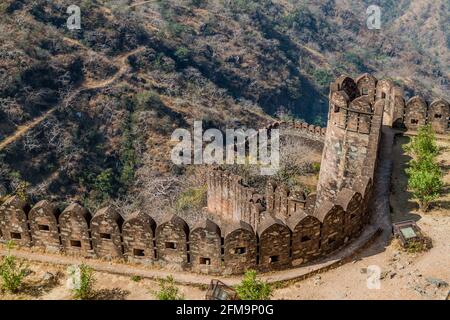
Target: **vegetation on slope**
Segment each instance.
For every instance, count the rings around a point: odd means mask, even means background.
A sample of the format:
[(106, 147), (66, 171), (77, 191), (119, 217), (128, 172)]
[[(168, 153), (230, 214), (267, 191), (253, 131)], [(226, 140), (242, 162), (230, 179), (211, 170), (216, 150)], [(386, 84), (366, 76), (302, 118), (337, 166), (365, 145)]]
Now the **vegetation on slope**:
[[(172, 165), (168, 158), (170, 134), (176, 127), (191, 127), (193, 120), (203, 120), (205, 128), (259, 127), (281, 112), (323, 126), (327, 109), (328, 82), (342, 73), (356, 74), (369, 71), (380, 77), (391, 77), (410, 93), (448, 97), (449, 69), (449, 4), (445, 1), (389, 1), (323, 0), (319, 1), (239, 0), (174, 0), (146, 2), (87, 0), (81, 1), (82, 29), (70, 31), (66, 27), (68, 0), (5, 0), (0, 5), (0, 141), (15, 137), (0, 150), (0, 197), (19, 191), (18, 186), (29, 185), (28, 194), (34, 201), (51, 196), (56, 200), (69, 201), (78, 200), (94, 210), (106, 202), (117, 201), (132, 210), (134, 206), (164, 212), (175, 209), (182, 190), (204, 185), (200, 178), (185, 178), (192, 170)], [(365, 23), (367, 5), (376, 3), (382, 7), (382, 30), (368, 30)]]

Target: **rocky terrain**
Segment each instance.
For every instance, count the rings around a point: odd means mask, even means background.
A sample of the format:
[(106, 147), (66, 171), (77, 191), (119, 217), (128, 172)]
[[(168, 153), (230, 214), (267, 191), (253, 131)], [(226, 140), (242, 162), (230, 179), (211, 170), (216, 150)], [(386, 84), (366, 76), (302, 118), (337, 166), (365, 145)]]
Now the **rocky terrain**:
[[(184, 189), (198, 188), (204, 183), (202, 169), (175, 166), (169, 161), (171, 132), (178, 127), (191, 127), (194, 120), (203, 120), (204, 127), (226, 128), (245, 127), (258, 128), (277, 117), (285, 119), (296, 117), (313, 124), (324, 125), (328, 106), (328, 83), (340, 73), (357, 74), (370, 71), (377, 77), (390, 77), (410, 94), (449, 98), (450, 56), (449, 1), (374, 1), (382, 7), (382, 23), (380, 31), (366, 28), (366, 9), (373, 1), (342, 0), (301, 1), (267, 0), (262, 1), (244, 0), (113, 1), (81, 0), (81, 30), (67, 29), (67, 8), (74, 3), (69, 0), (44, 1), (4, 0), (0, 7), (0, 196), (24, 190), (33, 201), (49, 197), (62, 203), (77, 200), (93, 211), (107, 201), (120, 203), (125, 212), (138, 207), (149, 211), (176, 208)], [(200, 194), (198, 205), (203, 203)]]

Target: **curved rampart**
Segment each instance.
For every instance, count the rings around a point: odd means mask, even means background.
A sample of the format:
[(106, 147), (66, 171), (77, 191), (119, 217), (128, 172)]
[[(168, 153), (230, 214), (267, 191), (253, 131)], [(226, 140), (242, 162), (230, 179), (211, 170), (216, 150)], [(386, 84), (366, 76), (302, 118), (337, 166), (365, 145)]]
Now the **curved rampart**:
[(217, 168), (210, 171), (208, 178), (208, 210), (212, 220), (202, 220), (192, 227), (178, 215), (167, 214), (158, 224), (150, 215), (137, 211), (124, 219), (111, 207), (104, 208), (93, 214), (75, 202), (59, 213), (56, 205), (48, 201), (42, 201), (31, 207), (16, 196), (7, 199), (0, 207), (0, 238), (4, 241), (13, 240), (21, 246), (34, 246), (49, 251), (58, 251), (73, 255), (110, 259), (123, 259), (131, 262), (175, 266), (181, 269), (208, 274), (239, 274), (252, 267), (262, 271), (278, 270), (300, 265), (328, 254), (338, 249), (360, 234), (370, 217), (374, 173), (377, 165), (381, 126), (403, 125), (412, 131), (429, 122), (437, 133), (448, 133), (449, 105), (445, 100), (437, 100), (429, 105), (421, 98), (415, 97), (405, 103), (400, 89), (396, 88), (390, 80), (379, 80), (369, 75), (362, 75), (355, 80), (344, 76), (332, 83), (330, 93), (330, 108), (327, 129), (301, 122), (276, 122), (269, 125), (267, 129), (279, 128), (288, 134), (318, 141), (324, 145), (317, 193), (307, 194), (291, 190), (284, 185), (268, 182), (264, 194), (260, 194), (253, 188), (244, 184), (242, 178)]
[(71, 255), (107, 259), (122, 259), (137, 263), (175, 265), (182, 269), (211, 274), (224, 274), (241, 273), (251, 267), (264, 271), (281, 269), (309, 261), (328, 252), (337, 245), (330, 247), (329, 240), (330, 234), (345, 232), (345, 238), (353, 238), (361, 228), (364, 215), (362, 201), (354, 205), (352, 194), (344, 193), (341, 198), (344, 203), (351, 203), (351, 212), (346, 212), (340, 207), (341, 221), (348, 215), (356, 215), (357, 227), (341, 230), (334, 224), (336, 208), (332, 206), (318, 216), (306, 213), (303, 205), (292, 207), (285, 220), (273, 217), (265, 211), (260, 211), (256, 229), (246, 222), (241, 220), (230, 223), (220, 223), (216, 221), (206, 220), (191, 228), (180, 216), (170, 215), (157, 225), (149, 215), (137, 212), (125, 220), (110, 207), (99, 210), (93, 216), (84, 208), (78, 204), (72, 204), (60, 214), (53, 210), (48, 209), (42, 212), (43, 218), (39, 220), (32, 217), (32, 213), (42, 209), (42, 202), (27, 210), (26, 205), (15, 196), (7, 200), (0, 208), (0, 221), (2, 240), (13, 240), (21, 246), (39, 246), (46, 250), (57, 251)]

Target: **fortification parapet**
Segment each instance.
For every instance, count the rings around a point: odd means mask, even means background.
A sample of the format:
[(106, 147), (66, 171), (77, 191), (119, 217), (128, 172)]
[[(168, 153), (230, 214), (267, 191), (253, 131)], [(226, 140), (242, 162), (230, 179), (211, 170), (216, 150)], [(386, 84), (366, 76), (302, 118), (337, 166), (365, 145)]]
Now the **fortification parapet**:
[(93, 255), (90, 234), (90, 228), (89, 224), (91, 219), (91, 215), (88, 210), (87, 210), (77, 203), (73, 203), (66, 208), (61, 214), (59, 218), (60, 229), (62, 245), (64, 249), (65, 253), (69, 254), (87, 256)]
[(291, 247), (292, 261), (293, 265), (298, 265), (309, 261), (319, 256), (320, 254), (321, 222), (316, 217), (309, 215), (303, 210), (299, 209), (292, 214), (287, 220), (286, 223), (292, 232), (291, 241)]
[(108, 206), (97, 211), (91, 221), (91, 231), (93, 248), (96, 255), (108, 259), (117, 258), (121, 258), (123, 254), (122, 249), (121, 233), (123, 221), (122, 216), (118, 213), (116, 209), (111, 206)]
[(444, 133), (449, 131), (450, 125), (450, 104), (446, 101), (442, 99), (437, 99), (432, 102), (428, 111), (428, 121), (431, 125), (434, 131), (438, 133)]
[(18, 196), (13, 196), (6, 200), (0, 207), (0, 233), (4, 240), (13, 240), (19, 244), (25, 246), (29, 246), (31, 243), (31, 237), (30, 233), (28, 229), (27, 216), (29, 209), (25, 201), (21, 200)]
[(242, 273), (246, 270), (258, 267), (257, 266), (257, 237), (251, 225), (241, 221), (226, 225), (224, 232), (224, 256), (225, 268), (224, 272), (230, 274)]
[(417, 130), (421, 126), (425, 125), (427, 122), (427, 115), (428, 107), (426, 101), (422, 97), (416, 96), (410, 99), (409, 99), (406, 105), (405, 121), (405, 125), (408, 130)]
[(327, 254), (335, 250), (344, 244), (345, 237), (344, 231), (345, 213), (342, 207), (330, 201), (326, 200), (320, 204), (314, 213), (314, 216), (322, 223), (321, 236), (321, 242), (320, 246), (323, 253)]
[(344, 218), (344, 234), (349, 238), (353, 237), (359, 234), (362, 229), (363, 225), (363, 201), (362, 196), (360, 193), (348, 188), (343, 188), (338, 194), (336, 198), (336, 203), (342, 207), (345, 213)]
[(162, 223), (157, 225), (156, 232), (156, 243), (158, 258), (165, 263), (181, 268), (185, 268), (190, 259), (188, 257), (188, 248), (189, 226), (182, 218), (176, 215), (169, 214), (163, 219)]
[(189, 236), (190, 242), (190, 255), (192, 270), (200, 273), (204, 273), (208, 274), (213, 273), (220, 273), (222, 261), (221, 250), (222, 241), (221, 235), (221, 231), (218, 225), (209, 219), (198, 222), (192, 229)]
[(128, 261), (151, 264), (156, 258), (156, 249), (154, 243), (156, 224), (154, 220), (150, 216), (139, 211), (136, 211), (127, 217), (123, 224), (122, 231), (124, 254)]
[(60, 239), (58, 227), (58, 222), (59, 212), (54, 204), (47, 200), (42, 200), (35, 205), (30, 211), (28, 215), (33, 246), (39, 247), (51, 252), (58, 252), (60, 249)]
[[(357, 178), (363, 176), (373, 177), (375, 169), (384, 108), (386, 100), (382, 97), (386, 97), (385, 93), (379, 93), (376, 88), (377, 84), (376, 78), (364, 74), (358, 80), (358, 86), (350, 77), (341, 77), (331, 85), (329, 115), (318, 185), (316, 207), (320, 206), (323, 201), (335, 201), (338, 191), (344, 188), (351, 189)], [(388, 83), (379, 85), (383, 90), (392, 91)]]
[(125, 259), (131, 262), (174, 266), (184, 270), (212, 274), (230, 274), (241, 273), (251, 267), (262, 271), (275, 270), (296, 266), (328, 254), (344, 245), (351, 239), (359, 235), (370, 219), (374, 175), (377, 164), (382, 126), (404, 126), (411, 131), (429, 123), (437, 133), (449, 132), (449, 103), (439, 98), (429, 105), (421, 97), (415, 97), (405, 103), (402, 90), (396, 87), (391, 80), (378, 80), (373, 76), (365, 74), (354, 80), (344, 75), (330, 85), (330, 106), (327, 129), (298, 121), (281, 121), (268, 124), (268, 130), (279, 129), (284, 135), (318, 141), (323, 151), (317, 193), (303, 193), (279, 183), (268, 182), (264, 194), (245, 184), (242, 178), (219, 168), (212, 169), (207, 177), (207, 212), (204, 218), (191, 228), (179, 215), (167, 214), (157, 223), (150, 215), (138, 211), (123, 217), (112, 206), (101, 209), (92, 217), (90, 212), (77, 203), (69, 205), (60, 215), (55, 204), (44, 200), (31, 207), (17, 196), (7, 199), (0, 207), (0, 238), (4, 241), (13, 240), (20, 246), (31, 246), (87, 257)]
[(261, 270), (273, 270), (285, 268), (290, 262), (290, 238), (291, 234), (290, 230), (281, 220), (268, 215), (266, 215), (262, 220), (257, 230), (259, 241), (259, 256), (258, 263)]

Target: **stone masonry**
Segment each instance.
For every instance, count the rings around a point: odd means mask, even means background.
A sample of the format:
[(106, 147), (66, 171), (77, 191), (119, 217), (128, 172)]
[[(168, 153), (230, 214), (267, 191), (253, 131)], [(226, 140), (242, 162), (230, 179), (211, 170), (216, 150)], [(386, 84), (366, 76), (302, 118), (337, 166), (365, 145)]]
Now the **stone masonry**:
[(312, 145), (323, 148), (317, 192), (307, 193), (291, 190), (285, 185), (268, 182), (263, 194), (244, 184), (242, 178), (218, 168), (212, 168), (208, 176), (207, 205), (205, 217), (192, 227), (178, 215), (167, 214), (158, 224), (149, 214), (138, 211), (124, 218), (111, 207), (100, 209), (94, 215), (77, 203), (70, 204), (60, 215), (55, 204), (44, 200), (30, 207), (16, 195), (8, 199), (0, 206), (0, 240), (5, 241), (14, 240), (19, 246), (34, 246), (49, 251), (96, 258), (123, 259), (136, 263), (155, 264), (206, 274), (237, 274), (251, 268), (266, 271), (283, 269), (307, 263), (337, 250), (359, 235), (370, 219), (374, 173), (377, 166), (381, 127), (385, 126), (417, 130), (421, 125), (430, 124), (437, 134), (449, 134), (450, 104), (440, 98), (429, 104), (420, 97), (414, 97), (405, 102), (402, 91), (390, 80), (378, 80), (367, 73), (354, 80), (346, 76), (340, 77), (330, 85), (328, 124), (326, 129), (301, 122), (274, 122), (267, 129), (280, 129), (301, 143), (307, 139)]

